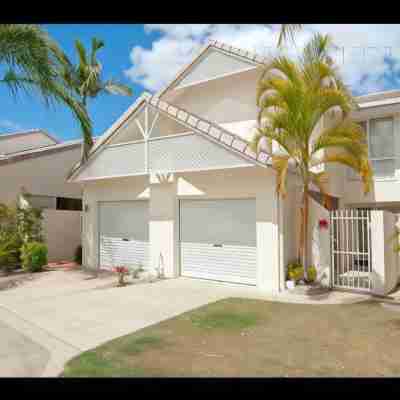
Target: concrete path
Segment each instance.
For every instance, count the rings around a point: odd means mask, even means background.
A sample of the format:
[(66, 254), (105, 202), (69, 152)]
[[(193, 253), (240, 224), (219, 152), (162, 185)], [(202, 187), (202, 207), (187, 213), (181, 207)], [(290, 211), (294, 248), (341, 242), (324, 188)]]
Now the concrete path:
[[(50, 354), (48, 362), (44, 370), (41, 361), (37, 361), (36, 371), (43, 369), (42, 376), (56, 376), (62, 371), (64, 363), (81, 352), (95, 347), (114, 338), (127, 334), (201, 306), (228, 297), (240, 297), (257, 298), (269, 300), (336, 304), (342, 302), (362, 301), (365, 297), (333, 292), (327, 298), (310, 300), (283, 294), (279, 296), (267, 296), (253, 287), (185, 278), (172, 279), (155, 282), (132, 285), (120, 288), (107, 287), (116, 277), (88, 279), (81, 271), (71, 271), (54, 271), (46, 273), (41, 277), (14, 289), (0, 292), (0, 320), (9, 327), (18, 331), (37, 344), (29, 343), (28, 347), (21, 354), (29, 353), (42, 354), (34, 360), (45, 360), (44, 353), (40, 353), (38, 344)], [(21, 376), (16, 374), (36, 373), (30, 368), (18, 370), (0, 365), (0, 376)], [(0, 353), (5, 357), (13, 357), (14, 349), (8, 349), (0, 339)], [(29, 346), (36, 346), (34, 350), (29, 350)]]
[(0, 376), (27, 377), (37, 377), (42, 375), (50, 358), (50, 352), (37, 343), (32, 341), (26, 336), (2, 322), (0, 322), (0, 338), (1, 342), (0, 349)]

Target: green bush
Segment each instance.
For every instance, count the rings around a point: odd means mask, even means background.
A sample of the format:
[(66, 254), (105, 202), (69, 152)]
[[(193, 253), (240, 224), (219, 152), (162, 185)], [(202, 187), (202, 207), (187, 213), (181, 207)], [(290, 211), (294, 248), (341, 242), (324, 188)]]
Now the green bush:
[(317, 271), (315, 267), (315, 266), (312, 265), (308, 267), (307, 272), (307, 281), (310, 282), (315, 282), (317, 277)]
[(25, 270), (29, 272), (37, 272), (42, 270), (43, 266), (47, 264), (47, 256), (48, 252), (47, 247), (44, 243), (36, 242), (28, 242), (23, 245), (21, 249), (21, 255), (22, 265)]
[(80, 244), (76, 249), (75, 251), (74, 260), (77, 264), (82, 265), (82, 247)]
[(292, 280), (297, 282), (301, 280), (304, 276), (304, 269), (301, 263), (297, 262), (292, 262), (287, 265), (287, 276), (289, 280)]

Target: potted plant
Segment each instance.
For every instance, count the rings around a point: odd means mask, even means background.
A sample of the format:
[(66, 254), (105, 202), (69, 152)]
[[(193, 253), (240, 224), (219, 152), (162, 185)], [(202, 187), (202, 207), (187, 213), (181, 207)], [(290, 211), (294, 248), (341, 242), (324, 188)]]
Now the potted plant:
[(304, 273), (304, 269), (302, 265), (298, 262), (293, 262), (288, 264), (287, 269), (287, 276), (286, 285), (287, 289), (294, 289), (294, 288), (299, 281), (303, 278)]
[(317, 275), (317, 270), (315, 266), (313, 265), (312, 265), (308, 267), (307, 272), (307, 283), (311, 284), (315, 284), (316, 283)]
[(129, 274), (129, 271), (127, 267), (123, 266), (118, 266), (116, 267), (112, 270), (118, 274), (118, 282), (117, 286), (124, 286), (126, 283), (124, 279), (127, 274)]

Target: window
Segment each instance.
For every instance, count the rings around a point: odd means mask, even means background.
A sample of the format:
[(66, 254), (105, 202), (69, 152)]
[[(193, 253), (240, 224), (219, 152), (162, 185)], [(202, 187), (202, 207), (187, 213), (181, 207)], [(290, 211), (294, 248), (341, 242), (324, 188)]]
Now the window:
[(44, 209), (70, 210), (82, 211), (82, 200), (80, 199), (68, 198), (51, 196), (35, 195), (29, 195), (29, 202), (32, 207)]
[[(395, 168), (395, 151), (394, 128), (394, 123), (393, 118), (381, 118), (365, 121), (359, 123), (364, 129), (367, 134), (367, 139), (369, 156), (375, 177), (390, 177), (394, 176)], [(349, 169), (349, 178), (354, 179), (359, 179), (358, 175), (353, 171)]]
[(60, 210), (70, 210), (81, 211), (82, 209), (82, 200), (80, 199), (57, 197), (57, 209)]

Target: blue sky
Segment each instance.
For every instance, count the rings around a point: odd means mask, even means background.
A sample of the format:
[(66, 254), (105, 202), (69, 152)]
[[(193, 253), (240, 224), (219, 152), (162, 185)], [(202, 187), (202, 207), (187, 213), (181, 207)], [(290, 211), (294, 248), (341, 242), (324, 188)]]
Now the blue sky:
[[(127, 109), (137, 96), (144, 90), (140, 84), (135, 83), (124, 74), (124, 70), (130, 67), (129, 53), (133, 46), (140, 43), (144, 47), (151, 46), (151, 41), (156, 38), (157, 34), (145, 34), (143, 25), (96, 25), (92, 24), (80, 25), (57, 25), (43, 25), (53, 38), (57, 41), (72, 60), (76, 60), (73, 42), (78, 38), (84, 43), (86, 48), (90, 48), (92, 36), (105, 40), (105, 47), (99, 51), (98, 56), (103, 65), (104, 79), (113, 78), (130, 86), (134, 93), (132, 97), (118, 96), (104, 94), (90, 103), (89, 110), (93, 120), (95, 135), (100, 134)], [(79, 138), (80, 132), (79, 127), (69, 110), (59, 105), (48, 109), (36, 96), (28, 97), (22, 92), (15, 101), (6, 87), (0, 85), (0, 133), (35, 128), (41, 128), (64, 140)]]
[[(72, 60), (76, 60), (73, 44), (78, 37), (89, 49), (92, 36), (105, 40), (105, 47), (99, 51), (98, 57), (103, 65), (103, 75), (105, 79), (113, 78), (131, 86), (135, 95), (131, 97), (103, 95), (90, 103), (89, 111), (93, 121), (95, 135), (101, 134), (130, 106), (143, 90), (154, 92), (159, 89), (171, 79), (180, 67), (190, 61), (194, 54), (207, 40), (214, 39), (239, 47), (267, 55), (276, 51), (276, 45), (279, 29), (278, 25), (269, 26), (257, 24), (168, 24), (164, 25), (154, 24), (141, 25), (129, 24), (54, 24), (44, 26)], [(351, 86), (354, 94), (363, 94), (378, 91), (400, 88), (400, 25), (372, 25), (352, 24), (350, 25), (306, 25), (302, 31), (296, 35), (296, 48), (289, 48), (289, 52), (297, 52), (311, 37), (314, 32), (329, 33), (338, 47), (334, 57), (347, 84)], [(81, 136), (79, 127), (69, 110), (60, 105), (48, 108), (35, 96), (27, 97), (22, 93), (16, 101), (5, 87), (0, 85), (0, 133), (9, 133), (14, 131), (41, 128), (64, 140), (75, 139)]]

